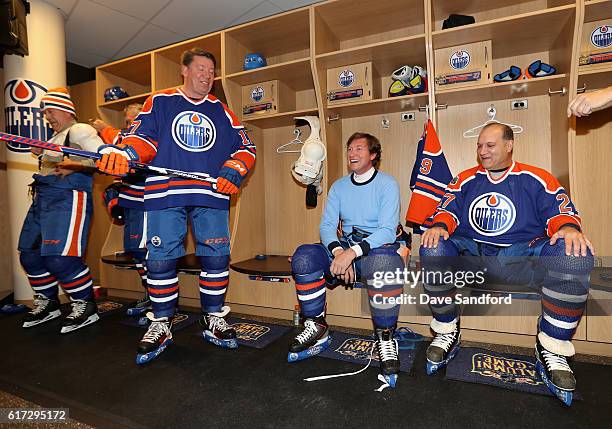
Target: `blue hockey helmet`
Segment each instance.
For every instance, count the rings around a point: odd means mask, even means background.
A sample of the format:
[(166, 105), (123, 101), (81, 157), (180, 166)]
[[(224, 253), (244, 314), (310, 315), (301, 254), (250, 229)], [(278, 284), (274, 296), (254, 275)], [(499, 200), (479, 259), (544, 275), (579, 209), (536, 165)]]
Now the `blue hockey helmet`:
[(116, 182), (111, 184), (104, 190), (102, 195), (104, 203), (108, 212), (111, 217), (113, 223), (119, 225), (125, 225), (125, 212), (124, 208), (118, 205), (119, 194), (123, 186), (120, 182)]
[(246, 70), (250, 70), (259, 68), (267, 66), (266, 60), (261, 54), (257, 53), (252, 53), (245, 55), (243, 69)]
[(106, 89), (104, 93), (104, 98), (105, 102), (107, 102), (120, 99), (125, 98), (129, 96), (127, 92), (122, 88), (120, 86), (117, 86)]

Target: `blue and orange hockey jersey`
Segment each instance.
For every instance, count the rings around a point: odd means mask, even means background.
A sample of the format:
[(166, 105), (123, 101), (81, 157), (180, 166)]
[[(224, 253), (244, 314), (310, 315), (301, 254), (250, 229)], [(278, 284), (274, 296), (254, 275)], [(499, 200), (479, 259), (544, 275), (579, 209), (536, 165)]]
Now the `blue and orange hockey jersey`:
[(563, 226), (569, 224), (581, 229), (581, 220), (574, 206), (566, 192), (555, 177), (545, 170), (514, 161), (510, 168), (499, 179), (495, 179), (481, 165), (464, 171), (452, 180), (446, 188), (446, 192), (438, 207), (432, 222), (444, 224), (449, 232), (474, 239), (476, 241), (501, 246), (508, 246), (518, 242), (527, 242), (545, 235), (551, 236)]
[[(132, 146), (139, 155), (139, 162), (148, 163), (154, 166), (206, 174), (216, 178), (225, 160), (233, 159), (242, 176), (248, 173), (254, 166), (256, 154), (255, 146), (234, 114), (227, 106), (211, 94), (200, 100), (189, 99), (180, 89), (174, 89), (156, 92), (147, 99), (141, 112), (132, 124), (130, 132), (123, 140), (123, 144)], [(151, 176), (146, 179), (144, 192), (145, 210), (157, 210), (171, 207), (196, 206), (229, 209), (230, 196), (216, 192), (208, 182), (161, 176)]]

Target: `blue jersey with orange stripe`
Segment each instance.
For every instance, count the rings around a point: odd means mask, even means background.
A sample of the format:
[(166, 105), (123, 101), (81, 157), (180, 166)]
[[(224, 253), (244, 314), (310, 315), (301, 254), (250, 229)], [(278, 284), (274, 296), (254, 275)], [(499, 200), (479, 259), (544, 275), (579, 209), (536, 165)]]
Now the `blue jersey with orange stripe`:
[(509, 169), (500, 177), (496, 179), (481, 165), (462, 172), (450, 182), (434, 216), (433, 223), (443, 223), (449, 232), (474, 239), (476, 241), (501, 246), (507, 246), (520, 242), (527, 242), (545, 235), (551, 236), (566, 224), (572, 224), (581, 229), (581, 220), (574, 206), (566, 192), (557, 179), (545, 170), (517, 162), (513, 162)]
[[(234, 164), (240, 171), (242, 177), (254, 167), (256, 152), (255, 145), (251, 142), (246, 132), (232, 111), (223, 103), (211, 94), (200, 100), (189, 99), (180, 89), (171, 89), (154, 93), (147, 99), (141, 112), (133, 122), (129, 134), (124, 137), (123, 143), (133, 147), (139, 155), (139, 161), (155, 166), (205, 174), (216, 177), (225, 161), (231, 159), (238, 161)], [(172, 207), (195, 206), (229, 209), (230, 196), (216, 192), (208, 182), (161, 176), (149, 176), (146, 180), (144, 192), (145, 210), (156, 210)]]
[[(144, 210), (144, 188), (146, 176), (142, 173), (137, 172), (128, 175), (120, 180), (123, 186), (119, 189), (118, 204), (120, 207)], [(129, 128), (119, 129), (107, 126), (100, 132), (100, 136), (105, 144), (109, 144), (118, 145), (122, 144), (124, 137), (129, 133)]]

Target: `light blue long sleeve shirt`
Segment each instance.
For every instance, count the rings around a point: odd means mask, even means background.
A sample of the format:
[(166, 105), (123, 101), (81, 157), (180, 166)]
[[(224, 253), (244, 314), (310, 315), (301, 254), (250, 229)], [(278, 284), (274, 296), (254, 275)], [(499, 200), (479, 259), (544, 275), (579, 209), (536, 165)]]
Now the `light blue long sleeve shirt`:
[(353, 178), (353, 174), (345, 176), (334, 182), (329, 192), (320, 226), (320, 235), (322, 243), (328, 248), (331, 243), (338, 241), (337, 228), (341, 219), (344, 234), (349, 235), (355, 226), (370, 234), (366, 240), (371, 249), (396, 241), (396, 231), (399, 220), (400, 199), (399, 186), (395, 178), (377, 170), (371, 179), (363, 183), (357, 183)]

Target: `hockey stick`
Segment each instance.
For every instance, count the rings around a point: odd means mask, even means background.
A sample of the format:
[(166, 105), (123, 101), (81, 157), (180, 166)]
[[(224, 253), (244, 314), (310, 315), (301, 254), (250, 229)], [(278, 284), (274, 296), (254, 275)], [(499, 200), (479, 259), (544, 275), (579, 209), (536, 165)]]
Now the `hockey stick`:
[[(12, 142), (63, 153), (70, 155), (80, 156), (86, 158), (98, 160), (102, 158), (102, 154), (68, 147), (38, 140), (0, 132), (0, 140), (7, 142)], [(193, 173), (184, 171), (153, 166), (149, 165), (130, 161), (130, 167), (148, 172), (157, 175), (161, 175), (177, 177), (201, 181), (205, 181), (216, 185), (217, 179), (210, 176), (204, 173)]]

